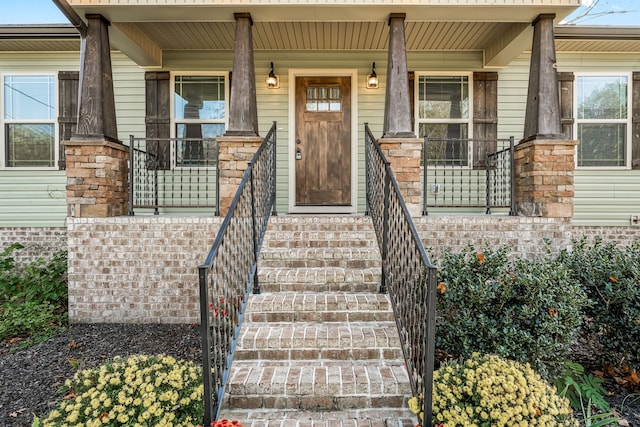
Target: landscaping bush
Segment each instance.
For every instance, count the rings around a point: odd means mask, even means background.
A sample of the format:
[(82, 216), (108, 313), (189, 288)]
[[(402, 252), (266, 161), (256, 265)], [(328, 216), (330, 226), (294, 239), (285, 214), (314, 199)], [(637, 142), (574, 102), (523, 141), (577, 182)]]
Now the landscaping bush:
[(629, 246), (620, 248), (613, 243), (604, 243), (598, 238), (593, 245), (587, 245), (585, 238), (579, 241), (573, 241), (573, 250), (562, 250), (557, 259), (566, 265), (570, 271), (573, 280), (581, 283), (590, 302), (584, 311), (586, 320), (583, 329), (587, 342), (595, 340), (599, 345), (592, 349), (601, 362), (617, 365), (628, 365), (640, 369), (640, 352), (637, 347), (640, 342), (640, 242), (636, 241)]
[(44, 427), (73, 425), (92, 426), (111, 426), (130, 425), (153, 426), (194, 426), (201, 422), (204, 414), (202, 371), (191, 362), (178, 361), (170, 356), (152, 356), (138, 355), (126, 358), (116, 357), (110, 362), (93, 369), (81, 371), (75, 374), (72, 380), (66, 380), (65, 385), (67, 394), (57, 409), (53, 410), (41, 423)]
[(479, 252), (471, 245), (465, 250), (456, 254), (445, 251), (440, 262), (438, 292), (438, 319), (436, 337), (437, 347), (455, 356), (469, 357), (475, 352), (494, 354), (521, 362), (528, 362), (544, 376), (557, 373), (578, 337), (582, 318), (582, 310), (586, 302), (584, 291), (571, 277), (570, 273), (564, 265), (548, 258), (533, 260), (518, 259), (509, 261), (507, 248)]
[[(481, 355), (476, 353), (464, 362), (450, 361), (434, 373), (433, 394), (433, 420), (437, 425), (452, 426), (500, 427), (507, 426), (542, 426), (546, 427), (565, 426), (578, 426), (568, 400), (558, 396), (556, 390), (547, 383), (527, 364), (522, 364), (493, 355)], [(414, 397), (409, 402), (410, 409), (422, 418), (423, 404), (419, 399)]]
[(58, 251), (49, 259), (40, 258), (35, 261), (23, 266), (17, 264), (12, 256), (14, 252), (24, 248), (20, 243), (14, 243), (0, 252), (0, 340), (8, 338), (24, 338), (27, 345), (44, 340), (58, 332), (66, 322), (67, 298), (67, 251)]

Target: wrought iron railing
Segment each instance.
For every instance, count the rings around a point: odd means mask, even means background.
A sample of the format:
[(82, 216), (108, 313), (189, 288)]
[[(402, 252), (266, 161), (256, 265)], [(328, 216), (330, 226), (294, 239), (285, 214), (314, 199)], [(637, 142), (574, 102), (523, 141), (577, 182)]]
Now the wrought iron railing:
[(492, 209), (509, 209), (509, 215), (515, 215), (514, 200), (514, 137), (507, 139), (490, 140), (472, 139), (425, 138), (423, 148), (423, 214), (427, 215), (430, 208), (483, 208), (488, 215)]
[(142, 138), (131, 137), (129, 146), (130, 154), (129, 187), (129, 215), (134, 215), (135, 209), (152, 209), (157, 216), (160, 208), (215, 208), (215, 215), (219, 215), (219, 191), (218, 146), (216, 139)]
[(235, 348), (237, 338), (250, 292), (258, 293), (257, 270), (257, 259), (270, 215), (274, 212), (276, 172), (276, 126), (275, 122), (249, 164), (214, 242), (203, 264), (199, 266), (199, 276), (205, 412), (203, 425), (208, 426), (218, 416)]
[(388, 292), (394, 312), (414, 396), (421, 395), (424, 403), (424, 416), (422, 426), (432, 426), (432, 385), (435, 356), (435, 314), (437, 270), (428, 257), (403, 199), (389, 163), (386, 159), (367, 124), (365, 125), (366, 188), (367, 212), (372, 218), (382, 256), (382, 279), (381, 292)]

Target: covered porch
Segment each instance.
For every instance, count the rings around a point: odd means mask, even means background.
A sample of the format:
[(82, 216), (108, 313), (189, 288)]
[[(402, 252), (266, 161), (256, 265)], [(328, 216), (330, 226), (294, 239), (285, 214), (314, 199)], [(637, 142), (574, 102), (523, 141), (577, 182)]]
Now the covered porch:
[[(500, 5), (464, 1), (385, 5), (319, 4), (262, 4), (212, 5), (199, 1), (178, 5), (149, 6), (119, 0), (92, 4), (79, 0), (59, 3), (79, 25), (95, 23), (97, 30), (86, 34), (87, 55), (93, 39), (121, 51), (147, 70), (146, 77), (146, 134), (133, 137), (153, 141), (195, 137), (189, 129), (200, 128), (195, 136), (214, 136), (216, 146), (229, 145), (224, 165), (194, 169), (205, 177), (220, 173), (220, 179), (214, 177), (209, 188), (223, 187), (213, 196), (230, 198), (246, 161), (274, 120), (277, 124), (277, 211), (283, 213), (364, 213), (364, 122), (368, 124), (388, 154), (413, 215), (419, 216), (435, 207), (428, 204), (446, 184), (434, 181), (428, 174), (438, 162), (424, 149), (425, 137), (436, 131), (435, 139), (455, 139), (458, 148), (464, 146), (463, 164), (455, 168), (473, 176), (474, 186), (494, 167), (485, 167), (485, 156), (503, 149), (510, 135), (499, 135), (497, 124), (496, 70), (509, 64), (514, 58), (530, 48), (533, 52), (526, 122), (532, 125), (515, 136), (516, 152), (528, 152), (546, 144), (548, 150), (564, 140), (566, 150), (573, 149), (572, 141), (566, 141), (559, 128), (560, 116), (555, 82), (555, 53), (552, 24), (570, 13), (580, 2), (506, 2)], [(535, 216), (571, 217), (570, 191), (537, 199), (532, 186), (543, 184), (531, 170), (519, 170), (504, 191), (515, 202), (499, 203), (503, 211)], [(453, 85), (429, 79), (452, 72), (466, 75), (466, 98), (457, 99), (457, 113), (450, 109), (445, 127), (430, 123), (433, 119), (420, 113), (430, 100), (416, 100), (415, 94), (436, 82), (449, 97)], [(215, 85), (224, 96), (210, 99), (225, 106), (217, 116), (204, 117), (202, 111), (190, 122), (186, 109), (178, 110), (175, 96), (189, 97), (177, 87), (201, 76), (215, 77)], [(115, 123), (88, 134), (105, 136), (105, 141), (122, 140)], [(111, 123), (117, 103), (109, 101), (94, 123)], [(84, 69), (83, 93), (108, 67), (99, 70)], [(80, 204), (93, 198), (79, 195), (74, 187), (73, 215), (82, 216)], [(337, 87), (342, 99), (322, 98), (321, 89)], [(166, 168), (173, 174), (180, 161), (175, 154)], [(309, 93), (315, 93), (315, 114), (308, 109)], [(224, 201), (206, 206), (224, 214)], [(277, 78), (277, 85), (264, 82), (270, 74)], [(128, 186), (127, 203), (133, 199), (135, 190)], [(332, 119), (313, 119), (323, 113), (332, 114)], [(131, 211), (128, 206), (117, 211), (116, 216)], [(528, 167), (547, 166), (527, 160)], [(571, 190), (571, 182), (562, 182), (562, 188)], [(235, 172), (225, 172), (225, 168), (239, 166)], [(344, 113), (334, 127), (336, 113)], [(375, 74), (377, 86), (368, 82)], [(83, 140), (81, 131), (72, 139)], [(475, 207), (483, 214), (487, 206)], [(330, 110), (334, 100), (339, 110)], [(472, 141), (494, 141), (487, 145)], [(342, 141), (338, 152), (334, 142)], [(487, 201), (485, 191), (478, 198)], [(108, 101), (108, 89), (102, 96)], [(97, 57), (106, 55), (103, 48)]]

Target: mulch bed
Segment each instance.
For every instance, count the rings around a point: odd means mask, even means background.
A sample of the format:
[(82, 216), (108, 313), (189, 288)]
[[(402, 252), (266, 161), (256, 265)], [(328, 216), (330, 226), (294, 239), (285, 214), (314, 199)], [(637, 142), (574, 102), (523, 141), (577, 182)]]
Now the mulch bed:
[[(31, 426), (34, 414), (42, 417), (52, 410), (61, 397), (60, 385), (75, 372), (69, 360), (77, 361), (81, 369), (95, 367), (116, 356), (126, 356), (136, 354), (167, 354), (183, 360), (192, 360), (197, 363), (201, 363), (200, 335), (198, 326), (192, 325), (138, 324), (85, 324), (69, 326), (66, 331), (40, 344), (25, 350), (11, 351), (12, 345), (6, 342), (0, 344), (0, 426)], [(619, 385), (614, 378), (606, 376), (605, 389), (610, 392), (608, 400), (630, 427), (640, 427), (640, 392)]]

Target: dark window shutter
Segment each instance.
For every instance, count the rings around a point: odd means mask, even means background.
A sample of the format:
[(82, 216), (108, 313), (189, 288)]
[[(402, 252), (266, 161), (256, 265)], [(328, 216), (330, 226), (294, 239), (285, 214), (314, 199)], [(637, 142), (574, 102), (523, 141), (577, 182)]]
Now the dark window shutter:
[(640, 169), (640, 72), (633, 72), (632, 85), (632, 143), (632, 169)]
[(61, 171), (66, 169), (65, 145), (62, 143), (69, 140), (74, 132), (77, 124), (78, 102), (79, 71), (60, 71), (58, 74), (58, 118), (59, 148), (59, 156), (58, 167)]
[(415, 111), (415, 72), (409, 70), (408, 75), (408, 80), (409, 96), (410, 102), (411, 122), (411, 126), (412, 130), (415, 129), (415, 122), (416, 118)]
[(171, 98), (170, 83), (170, 72), (145, 72), (145, 79), (146, 105), (146, 118), (145, 116), (148, 159), (147, 166), (152, 169), (170, 169), (170, 142), (166, 139), (170, 138), (170, 102)]
[(573, 111), (574, 75), (572, 72), (559, 72), (557, 75), (560, 97), (560, 112), (561, 118), (562, 134), (569, 140), (573, 139), (573, 126), (574, 122)]
[(473, 169), (484, 169), (486, 166), (486, 155), (497, 151), (497, 90), (498, 72), (474, 72), (473, 77), (473, 109), (474, 113), (473, 120), (473, 139), (484, 140), (473, 144)]

